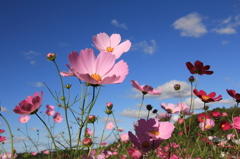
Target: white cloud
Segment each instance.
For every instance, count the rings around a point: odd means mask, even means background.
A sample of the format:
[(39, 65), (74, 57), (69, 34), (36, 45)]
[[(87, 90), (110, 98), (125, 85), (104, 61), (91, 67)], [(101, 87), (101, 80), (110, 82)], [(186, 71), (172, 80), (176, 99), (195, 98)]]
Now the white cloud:
[(33, 59), (37, 56), (41, 54), (39, 53), (31, 50), (27, 52), (25, 52), (23, 53), (26, 58), (26, 59), (30, 60), (30, 64), (33, 65), (37, 62), (34, 60)]
[(31, 60), (30, 63), (32, 65), (33, 65), (37, 62), (35, 60)]
[[(138, 109), (134, 109), (128, 108), (126, 109), (125, 109), (121, 112), (119, 114), (126, 117), (134, 118), (138, 118), (138, 114), (139, 110)], [(142, 107), (140, 114), (140, 117), (144, 118), (147, 117), (148, 113), (148, 111), (143, 109)], [(156, 114), (155, 116), (151, 111), (149, 114), (150, 115), (149, 118), (155, 118)]]
[(175, 115), (175, 113), (171, 118), (171, 122), (176, 122), (178, 119), (179, 118), (181, 117), (179, 115)]
[(33, 127), (31, 127), (30, 130), (37, 131), (38, 129), (39, 128)]
[(137, 43), (133, 44), (131, 48), (131, 50), (140, 50), (148, 54), (154, 54), (152, 53), (156, 52), (157, 48), (156, 41), (154, 40), (150, 40), (150, 44), (145, 41), (144, 41)]
[(195, 13), (192, 13), (180, 18), (173, 23), (173, 28), (181, 31), (181, 36), (194, 37), (198, 38), (199, 37), (203, 35), (208, 32), (207, 31), (205, 26), (202, 22), (202, 18), (199, 14)]
[(229, 16), (228, 18), (222, 21), (223, 24), (227, 24), (228, 23), (232, 20), (232, 16)]
[(236, 34), (237, 32), (234, 28), (230, 27), (225, 27), (227, 28), (214, 29), (212, 30), (219, 34)]
[(8, 112), (7, 108), (2, 107), (1, 105), (0, 107), (0, 112)]
[(225, 40), (223, 40), (222, 43), (222, 45), (226, 45), (230, 43), (229, 42)]
[(27, 84), (32, 86), (35, 87), (44, 87), (45, 85), (41, 82), (28, 82)]
[(124, 29), (128, 29), (126, 25), (123, 23), (120, 24), (116, 19), (113, 19), (111, 22), (111, 24), (117, 27), (123, 28)]
[(60, 42), (58, 46), (61, 47), (66, 47), (70, 46), (66, 43), (61, 42), (61, 44)]

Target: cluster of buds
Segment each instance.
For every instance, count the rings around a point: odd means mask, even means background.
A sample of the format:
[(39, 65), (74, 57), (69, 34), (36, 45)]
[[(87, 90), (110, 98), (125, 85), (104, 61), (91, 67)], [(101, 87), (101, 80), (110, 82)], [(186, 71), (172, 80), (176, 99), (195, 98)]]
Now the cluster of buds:
[(97, 119), (98, 118), (94, 115), (89, 115), (88, 118), (88, 123), (94, 123)]
[(107, 102), (109, 103), (106, 103), (106, 106), (107, 110), (106, 108), (105, 113), (109, 115), (113, 113), (112, 112), (113, 104), (111, 102)]

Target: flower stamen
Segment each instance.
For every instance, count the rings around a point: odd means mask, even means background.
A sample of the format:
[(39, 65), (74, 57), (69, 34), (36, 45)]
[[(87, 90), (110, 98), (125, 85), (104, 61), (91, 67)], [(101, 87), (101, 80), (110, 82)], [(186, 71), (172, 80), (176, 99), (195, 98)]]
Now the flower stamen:
[(99, 82), (100, 80), (101, 82), (101, 76), (95, 73), (91, 75), (92, 78)]
[(109, 52), (113, 52), (114, 48), (110, 47), (108, 47), (105, 49)]

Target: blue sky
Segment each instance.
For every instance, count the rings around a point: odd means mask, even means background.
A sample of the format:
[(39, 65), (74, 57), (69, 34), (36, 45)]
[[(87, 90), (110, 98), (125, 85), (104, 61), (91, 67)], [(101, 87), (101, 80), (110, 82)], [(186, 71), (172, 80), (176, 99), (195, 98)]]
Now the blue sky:
[[(57, 62), (61, 71), (67, 71), (68, 55), (71, 51), (79, 51), (86, 48), (92, 48), (97, 55), (98, 51), (93, 46), (92, 36), (104, 31), (109, 35), (116, 33), (120, 34), (123, 41), (129, 39), (132, 44), (130, 51), (122, 55), (119, 60), (125, 60), (129, 66), (129, 73), (122, 84), (103, 86), (97, 103), (93, 110), (92, 114), (98, 115), (103, 121), (106, 117), (104, 111), (106, 102), (114, 102), (114, 111), (120, 127), (126, 130), (132, 129), (131, 123), (135, 121), (141, 100), (141, 93), (132, 88), (130, 80), (135, 80), (142, 84), (150, 85), (156, 88), (163, 88), (161, 96), (146, 96), (144, 105), (151, 104), (162, 113), (159, 105), (163, 102), (176, 104), (180, 101), (172, 87), (179, 82), (182, 86), (183, 101), (187, 103), (189, 99), (189, 84), (186, 79), (191, 75), (184, 64), (189, 61), (193, 63), (198, 59), (206, 65), (210, 65), (215, 74), (199, 76), (198, 89), (204, 90), (208, 93), (213, 92), (223, 95), (223, 100), (217, 104), (212, 102), (211, 107), (233, 106), (233, 101), (226, 92), (226, 89), (235, 89), (238, 93), (240, 89), (239, 73), (238, 69), (239, 65), (240, 41), (240, 0), (214, 0), (210, 1), (204, 0), (191, 1), (181, 0), (159, 1), (155, 0), (147, 1), (128, 0), (114, 1), (78, 1), (74, 0), (68, 1), (61, 0), (49, 1), (32, 1), (28, 0), (22, 1), (1, 1), (0, 10), (1, 27), (0, 31), (1, 55), (0, 61), (1, 81), (0, 99), (3, 112), (2, 113), (8, 120), (14, 132), (16, 147), (21, 151), (22, 144), (18, 142), (25, 139), (23, 134), (16, 132), (17, 128), (25, 129), (25, 124), (19, 124), (17, 120), (19, 116), (12, 112), (13, 108), (22, 100), (36, 92), (44, 91), (43, 103), (40, 111), (45, 112), (45, 104), (57, 105), (42, 82), (45, 82), (54, 91), (60, 91), (59, 79), (53, 63), (46, 60), (46, 54), (50, 52), (57, 53)], [(45, 134), (44, 127), (34, 115), (28, 123), (28, 128), (34, 130), (38, 129), (43, 131), (42, 135)], [(64, 78), (64, 84), (73, 84), (72, 92), (73, 96), (79, 94), (77, 79), (73, 77)], [(203, 102), (196, 100), (196, 108), (202, 108)], [(0, 119), (0, 128), (6, 129), (6, 124)], [(104, 123), (100, 121), (97, 130), (101, 132)], [(64, 127), (65, 121), (55, 126)], [(36, 131), (29, 130), (33, 135)]]

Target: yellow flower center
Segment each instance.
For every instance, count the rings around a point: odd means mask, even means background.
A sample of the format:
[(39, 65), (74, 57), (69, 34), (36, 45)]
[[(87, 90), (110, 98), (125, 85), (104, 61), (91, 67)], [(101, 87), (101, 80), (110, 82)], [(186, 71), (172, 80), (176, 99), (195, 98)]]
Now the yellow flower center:
[(206, 125), (205, 128), (206, 129), (210, 129), (212, 127), (210, 125)]
[(113, 52), (114, 48), (110, 47), (108, 47), (105, 49), (109, 52)]
[(99, 82), (100, 80), (101, 82), (101, 76), (95, 73), (91, 75), (92, 78)]
[(225, 125), (220, 126), (223, 127), (225, 127)]
[(158, 136), (160, 134), (159, 131), (155, 130), (151, 130), (150, 133), (155, 134), (153, 135)]
[(142, 143), (142, 147), (144, 148), (148, 148), (150, 146), (149, 142), (145, 141)]
[(205, 101), (209, 99), (211, 97), (206, 96), (202, 96), (202, 99)]

